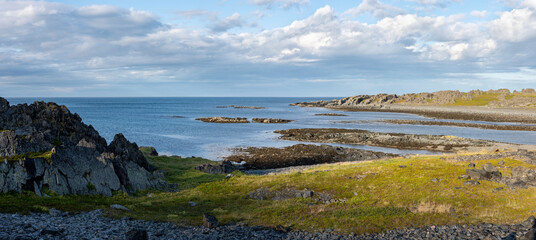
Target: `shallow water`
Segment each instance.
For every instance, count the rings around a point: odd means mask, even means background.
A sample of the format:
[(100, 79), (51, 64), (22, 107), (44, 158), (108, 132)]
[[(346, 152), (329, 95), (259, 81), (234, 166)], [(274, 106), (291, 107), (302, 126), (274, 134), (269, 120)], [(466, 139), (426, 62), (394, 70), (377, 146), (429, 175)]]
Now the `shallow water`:
[[(297, 142), (278, 140), (278, 134), (273, 133), (274, 130), (294, 128), (357, 128), (371, 131), (424, 134), (439, 134), (525, 144), (536, 144), (536, 132), (516, 131), (504, 131), (446, 126), (434, 126), (400, 125), (374, 122), (378, 120), (396, 119), (427, 120), (431, 119), (411, 114), (372, 112), (343, 112), (346, 116), (314, 116), (318, 113), (327, 113), (336, 111), (320, 108), (308, 108), (289, 106), (290, 103), (306, 101), (329, 100), (334, 98), (9, 98), (10, 104), (30, 103), (37, 100), (50, 101), (65, 105), (73, 112), (78, 113), (86, 124), (92, 124), (108, 142), (112, 140), (114, 135), (121, 132), (130, 140), (136, 142), (141, 146), (154, 146), (160, 154), (187, 156), (198, 156), (216, 160), (230, 154), (229, 148), (255, 146), (282, 147), (292, 145)], [(258, 123), (240, 124), (221, 124), (196, 121), (195, 118), (215, 116), (259, 118), (282, 118), (296, 121), (285, 124), (262, 124)], [(426, 153), (426, 151), (405, 151), (364, 146), (354, 146), (359, 148), (397, 153)], [(216, 108), (227, 105), (252, 106), (266, 107), (268, 109), (250, 109)], [(352, 121), (352, 123), (335, 123), (339, 121)]]

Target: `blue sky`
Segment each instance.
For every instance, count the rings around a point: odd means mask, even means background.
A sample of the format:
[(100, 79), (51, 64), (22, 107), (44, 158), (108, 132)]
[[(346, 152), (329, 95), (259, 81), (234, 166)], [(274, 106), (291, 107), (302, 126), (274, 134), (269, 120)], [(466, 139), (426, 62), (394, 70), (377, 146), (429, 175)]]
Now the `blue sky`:
[(458, 90), (536, 87), (536, 0), (503, 0), (481, 1), (447, 0), (385, 0), (343, 1), (287, 0), (125, 1), (0, 1), (0, 63), (0, 96), (7, 97), (35, 96), (39, 97), (174, 96), (344, 96), (384, 92), (395, 93), (447, 90)]

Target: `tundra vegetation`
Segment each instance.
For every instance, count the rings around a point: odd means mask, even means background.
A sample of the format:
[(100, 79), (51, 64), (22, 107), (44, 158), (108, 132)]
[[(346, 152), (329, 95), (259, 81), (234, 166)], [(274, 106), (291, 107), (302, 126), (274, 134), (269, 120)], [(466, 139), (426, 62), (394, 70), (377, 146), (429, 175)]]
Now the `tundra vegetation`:
[[(158, 190), (142, 190), (130, 195), (119, 191), (108, 197), (97, 195), (58, 195), (43, 189), (51, 197), (38, 197), (32, 192), (0, 194), (0, 204), (4, 212), (45, 212), (52, 208), (72, 212), (103, 209), (108, 217), (118, 218), (126, 216), (139, 219), (175, 222), (180, 225), (185, 224), (201, 225), (203, 213), (215, 215), (222, 223), (237, 222), (274, 227), (280, 224), (286, 227), (308, 230), (333, 229), (343, 232), (370, 233), (396, 228), (446, 224), (515, 223), (525, 220), (536, 208), (536, 188), (512, 189), (499, 182), (480, 180), (478, 185), (464, 184), (466, 180), (458, 178), (466, 173), (468, 162), (438, 155), (430, 156), (399, 157), (379, 160), (315, 165), (308, 169), (276, 175), (247, 175), (237, 171), (230, 175), (204, 173), (193, 169), (200, 164), (217, 164), (208, 160), (197, 158), (183, 158), (175, 156), (151, 156), (144, 152), (150, 163), (165, 172), (166, 181), (179, 184), (181, 190), (173, 192)], [(272, 192), (295, 190), (309, 190), (337, 201), (319, 201), (312, 197), (290, 197), (274, 200), (250, 197), (260, 189), (266, 189)], [(536, 166), (511, 158), (471, 161), (478, 167), (489, 163), (497, 167), (503, 176), (508, 176), (512, 168), (520, 166), (532, 169)], [(127, 207), (131, 211), (123, 211), (109, 208), (113, 203)]]

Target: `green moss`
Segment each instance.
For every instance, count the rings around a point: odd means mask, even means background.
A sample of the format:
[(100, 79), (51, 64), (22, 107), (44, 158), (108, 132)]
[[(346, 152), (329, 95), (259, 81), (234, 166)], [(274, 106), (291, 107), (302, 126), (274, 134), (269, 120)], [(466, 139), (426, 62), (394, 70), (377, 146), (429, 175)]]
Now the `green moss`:
[(28, 152), (24, 154), (22, 154), (6, 157), (0, 157), (0, 160), (16, 161), (20, 161), (25, 159), (27, 158), (31, 159), (38, 158), (42, 158), (50, 162), (51, 161), (51, 157), (53, 153), (50, 151), (42, 151), (40, 152)]
[(93, 185), (90, 181), (87, 185), (87, 189), (90, 191), (95, 190), (96, 189), (95, 185)]

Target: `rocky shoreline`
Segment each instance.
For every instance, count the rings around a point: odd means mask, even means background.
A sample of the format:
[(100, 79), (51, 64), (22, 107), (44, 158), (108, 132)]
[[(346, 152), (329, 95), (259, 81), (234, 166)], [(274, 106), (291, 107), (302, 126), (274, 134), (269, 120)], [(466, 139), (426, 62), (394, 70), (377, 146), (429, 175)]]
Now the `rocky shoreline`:
[(306, 128), (302, 129), (291, 129), (274, 131), (283, 135), (279, 138), (286, 140), (312, 142), (349, 144), (356, 145), (365, 145), (400, 149), (421, 150), (437, 151), (444, 152), (453, 152), (463, 150), (467, 150), (468, 148), (489, 147), (494, 146), (497, 142), (475, 139), (462, 138), (453, 136), (408, 134), (392, 133), (370, 132), (365, 130), (353, 129), (343, 129), (325, 128), (323, 129)]
[(283, 168), (293, 166), (299, 166), (338, 162), (355, 161), (372, 160), (390, 157), (395, 157), (399, 155), (351, 148), (336, 147), (327, 145), (298, 144), (291, 146), (282, 148), (260, 147), (262, 148), (252, 147), (235, 149), (235, 154), (225, 158), (226, 160), (238, 163), (245, 162), (242, 166), (243, 170), (260, 169), (268, 169)]
[[(312, 107), (321, 107), (335, 110), (348, 111), (393, 112), (415, 114), (433, 118), (448, 119), (481, 121), (504, 122), (536, 123), (536, 113), (534, 109), (536, 102), (535, 98), (536, 94), (533, 89), (524, 89), (523, 91), (511, 93), (506, 89), (492, 90), (485, 92), (477, 90), (468, 93), (464, 93), (457, 91), (443, 91), (431, 93), (406, 94), (400, 95), (392, 94), (360, 95), (327, 101), (303, 102), (290, 104), (291, 106)], [(493, 96), (496, 100), (486, 100), (489, 96)]]
[(129, 193), (148, 188), (163, 189), (177, 187), (163, 182), (163, 173), (156, 171), (139, 150), (137, 145), (128, 141), (122, 134), (117, 134), (109, 145), (92, 126), (85, 125), (77, 114), (73, 114), (64, 106), (60, 106), (54, 103), (36, 102), (30, 105), (22, 104), (11, 106), (7, 100), (0, 97), (0, 192), (4, 193), (12, 191), (21, 193), (23, 190), (32, 191), (39, 196), (47, 194), (42, 191), (49, 190), (61, 195), (70, 194), (92, 195), (97, 194), (111, 196), (113, 191), (120, 190)]
[(379, 122), (394, 124), (407, 125), (422, 125), (445, 126), (452, 126), (461, 127), (478, 128), (485, 129), (500, 130), (523, 131), (536, 131), (536, 125), (508, 125), (488, 124), (470, 123), (458, 122), (436, 121), (430, 121), (408, 120), (384, 120)]
[(274, 228), (255, 226), (250, 226), (243, 224), (231, 224), (209, 228), (201, 226), (177, 226), (173, 223), (136, 220), (127, 218), (111, 219), (103, 216), (102, 210), (72, 214), (66, 213), (51, 209), (50, 213), (44, 214), (31, 214), (27, 215), (15, 214), (0, 214), (0, 239), (125, 239), (129, 240), (148, 239), (190, 239), (194, 240), (223, 239), (312, 239), (326, 240), (335, 239), (413, 239), (488, 239), (492, 240), (507, 239), (521, 239), (525, 240), (534, 239), (534, 229), (536, 222), (532, 217), (518, 224), (506, 225), (485, 224), (471, 225), (431, 226), (420, 228), (406, 228), (386, 231), (378, 234), (358, 235), (353, 233), (345, 234), (330, 230), (311, 232), (299, 230), (294, 230), (281, 226)]

